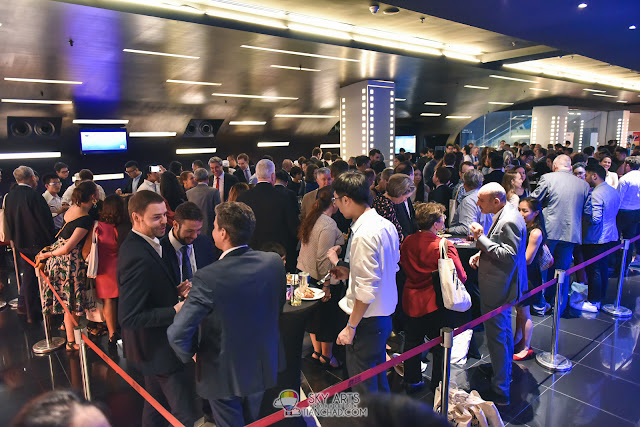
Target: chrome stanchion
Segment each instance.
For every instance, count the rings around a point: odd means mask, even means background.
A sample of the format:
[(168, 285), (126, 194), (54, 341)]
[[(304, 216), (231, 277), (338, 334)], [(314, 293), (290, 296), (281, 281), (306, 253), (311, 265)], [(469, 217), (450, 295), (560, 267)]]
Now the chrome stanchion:
[[(20, 295), (20, 274), (18, 268), (17, 258), (15, 246), (13, 241), (10, 242), (14, 261), (14, 266), (16, 277), (18, 295)], [(13, 309), (17, 309), (18, 305), (18, 298), (9, 301), (9, 306)]]
[(626, 239), (623, 239), (623, 253), (618, 284), (617, 298), (616, 299), (615, 304), (608, 304), (602, 307), (602, 310), (611, 316), (624, 318), (632, 316), (632, 310), (620, 305), (621, 299), (621, 295), (625, 277), (627, 270), (626, 265), (626, 261), (630, 244), (630, 240)]
[(74, 329), (75, 341), (79, 344), (80, 348), (79, 350), (81, 371), (83, 386), (83, 390), (85, 399), (91, 400), (91, 395), (89, 377), (89, 373), (87, 363), (87, 357), (86, 346), (85, 342), (83, 338), (83, 334), (87, 335), (86, 334), (86, 327), (77, 327)]
[[(43, 311), (43, 323), (45, 335), (45, 339), (38, 342), (33, 345), (32, 349), (35, 354), (46, 354), (56, 350), (65, 345), (65, 339), (61, 337), (50, 337), (50, 326), (49, 315)], [(44, 307), (44, 293), (42, 279), (39, 271), (36, 269), (36, 275), (38, 279), (41, 303), (42, 307)]]
[(451, 352), (453, 341), (453, 329), (444, 326), (441, 330), (442, 341), (441, 345), (444, 349), (444, 355), (443, 378), (441, 385), (441, 405), (440, 412), (444, 417), (448, 417), (448, 402), (449, 390), (450, 374)]
[(562, 286), (565, 280), (565, 271), (561, 270), (556, 270), (556, 276), (557, 280), (555, 301), (554, 308), (552, 333), (551, 352), (543, 352), (536, 355), (537, 362), (542, 366), (550, 370), (557, 371), (569, 371), (572, 367), (572, 363), (569, 359), (557, 353), (558, 341), (558, 337), (559, 321), (562, 292)]

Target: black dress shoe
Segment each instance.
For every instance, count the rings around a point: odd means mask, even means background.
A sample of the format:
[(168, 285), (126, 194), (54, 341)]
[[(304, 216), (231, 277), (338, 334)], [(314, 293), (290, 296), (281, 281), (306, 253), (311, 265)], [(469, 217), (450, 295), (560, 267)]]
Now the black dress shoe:
[(490, 363), (487, 363), (477, 366), (477, 371), (481, 373), (483, 375), (489, 378), (493, 377), (493, 369), (491, 364)]
[(405, 383), (405, 390), (407, 394), (412, 394), (417, 392), (423, 389), (425, 385), (424, 381), (420, 381), (416, 383)]
[(509, 396), (505, 396), (504, 394), (498, 393), (492, 390), (488, 390), (480, 394), (484, 400), (493, 402), (496, 406), (500, 406), (502, 407), (510, 405), (510, 401)]

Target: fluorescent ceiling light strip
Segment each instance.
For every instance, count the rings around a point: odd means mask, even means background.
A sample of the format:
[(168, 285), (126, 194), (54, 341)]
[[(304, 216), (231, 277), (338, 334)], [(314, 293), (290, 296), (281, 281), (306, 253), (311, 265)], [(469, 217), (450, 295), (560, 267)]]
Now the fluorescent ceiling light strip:
[(512, 81), (525, 82), (537, 84), (541, 82), (530, 80), (517, 78), (504, 76), (496, 75), (491, 75), (488, 77), (499, 79), (510, 80)]
[(582, 90), (585, 91), (597, 93), (603, 93), (607, 92), (605, 90), (601, 90), (585, 88), (585, 89)]
[(445, 102), (425, 102), (424, 105), (439, 106), (445, 106), (448, 104)]
[(266, 124), (266, 121), (231, 121), (230, 120), (229, 125), (235, 125), (239, 126), (242, 125), (257, 126), (261, 126)]
[(489, 104), (498, 105), (512, 105), (515, 103), (509, 102), (504, 102), (490, 101)]
[(473, 116), (459, 115), (450, 115), (445, 117), (447, 118), (445, 119), (467, 119), (472, 117)]
[(471, 85), (464, 85), (465, 88), (478, 89), (483, 90), (487, 90), (490, 88), (488, 87), (479, 86)]
[(53, 158), (61, 158), (61, 152), (27, 152), (25, 153), (0, 153), (0, 160), (25, 159), (32, 159)]
[(129, 136), (132, 137), (174, 137), (178, 134), (175, 132), (129, 132)]
[(529, 135), (511, 135), (512, 138), (528, 138), (531, 136)]
[(77, 81), (55, 80), (37, 79), (25, 78), (21, 78), (5, 77), (4, 80), (6, 81), (23, 82), (36, 83), (57, 84), (80, 85), (84, 82)]
[(601, 93), (595, 93), (592, 95), (596, 96), (605, 97), (616, 98), (619, 96), (614, 95), (610, 95)]
[(195, 14), (199, 15), (203, 15), (205, 12), (192, 6), (182, 5), (178, 5), (170, 4), (169, 2), (152, 0), (117, 0), (121, 2), (137, 4), (151, 6), (166, 9), (180, 11), (187, 13)]
[(76, 119), (71, 122), (74, 124), (89, 124), (94, 125), (92, 124), (101, 125), (125, 125), (129, 123), (129, 120), (123, 119)]
[(288, 28), (293, 31), (298, 31), (317, 35), (322, 36), (342, 39), (346, 40), (350, 40), (352, 39), (351, 35), (345, 32), (313, 26), (301, 24), (289, 24)]
[(298, 67), (287, 66), (277, 65), (270, 65), (270, 67), (284, 69), (300, 71), (317, 72), (322, 71), (318, 69), (317, 69)]
[(444, 47), (446, 50), (471, 55), (479, 55), (483, 53), (483, 51), (477, 48), (472, 47), (468, 46), (455, 45), (451, 44), (446, 44)]
[(210, 6), (230, 10), (251, 14), (256, 14), (260, 16), (265, 16), (279, 19), (283, 19), (288, 15), (285, 11), (257, 6), (238, 3), (231, 1), (223, 1), (209, 0), (204, 2)]
[(536, 88), (529, 88), (530, 90), (537, 91), (549, 91), (548, 89)]
[(619, 103), (628, 103), (628, 101), (624, 100), (619, 100), (615, 102)]
[(433, 55), (437, 56), (441, 56), (443, 54), (440, 50), (433, 48), (416, 45), (404, 44), (399, 44), (392, 40), (367, 37), (357, 35), (353, 37), (353, 40), (358, 42), (396, 49)]
[(210, 94), (213, 96), (226, 97), (248, 98), (257, 99), (271, 99), (292, 100), (296, 100), (299, 98), (293, 97), (270, 96), (257, 95), (235, 94), (215, 93)]
[(284, 147), (289, 146), (290, 143), (288, 142), (258, 142), (257, 145), (257, 147)]
[(379, 30), (360, 27), (353, 27), (353, 33), (371, 37), (383, 40), (391, 40), (421, 46), (432, 47), (430, 48), (440, 49), (444, 47), (443, 43), (427, 39), (421, 38), (395, 33), (388, 32)]
[(340, 116), (328, 115), (304, 114), (276, 114), (275, 117), (278, 118), (315, 118), (319, 119), (330, 118), (337, 118)]
[(206, 15), (218, 18), (234, 20), (234, 21), (245, 22), (250, 24), (254, 24), (272, 27), (277, 28), (286, 29), (287, 27), (283, 22), (273, 19), (263, 18), (259, 15), (241, 15), (236, 13), (224, 11), (219, 11), (207, 10)]
[(209, 82), (191, 81), (185, 80), (181, 80), (169, 79), (165, 81), (169, 83), (186, 84), (196, 85), (215, 86), (221, 86), (221, 83)]
[(250, 49), (259, 50), (277, 53), (289, 54), (293, 55), (313, 57), (327, 59), (352, 62), (360, 62), (360, 60), (330, 56), (316, 54), (301, 52), (284, 50), (268, 48), (261, 47), (249, 45), (241, 45), (242, 48), (246, 48)]
[(342, 32), (351, 32), (354, 30), (354, 26), (350, 24), (346, 24), (330, 20), (322, 19), (316, 17), (301, 15), (293, 13), (288, 13), (287, 17), (290, 22), (294, 22), (300, 24), (305, 24), (318, 27), (335, 30)]
[(113, 173), (111, 174), (102, 174), (94, 175), (93, 177), (93, 181), (115, 180), (120, 179), (124, 179), (124, 173)]
[(196, 56), (183, 55), (177, 54), (166, 53), (160, 52), (150, 51), (131, 49), (123, 49), (123, 52), (140, 54), (160, 56), (175, 57), (179, 58), (192, 59), (200, 59), (200, 57)]
[(395, 98), (395, 101), (398, 102), (403, 102), (407, 100), (404, 98)]
[(472, 62), (478, 62), (479, 64), (480, 60), (477, 57), (470, 55), (462, 53), (453, 52), (445, 50), (441, 53), (446, 57), (462, 60)]
[(339, 148), (340, 148), (340, 144), (320, 144), (320, 148), (324, 149)]
[(8, 103), (14, 103), (37, 104), (44, 104), (65, 105), (72, 104), (72, 101), (47, 100), (41, 100), (19, 99), (1, 99), (1, 102)]
[(423, 116), (428, 117), (437, 117), (443, 115), (440, 113), (422, 113), (419, 115)]
[(217, 148), (213, 147), (209, 147), (207, 148), (196, 148), (180, 149), (176, 149), (176, 154), (180, 155), (189, 154), (201, 154), (212, 153), (216, 153), (217, 149)]

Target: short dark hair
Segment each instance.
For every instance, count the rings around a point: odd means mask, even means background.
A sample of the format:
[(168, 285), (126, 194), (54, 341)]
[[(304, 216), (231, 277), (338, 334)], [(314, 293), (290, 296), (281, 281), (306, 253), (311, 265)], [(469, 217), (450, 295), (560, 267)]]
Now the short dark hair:
[(593, 164), (589, 165), (586, 165), (585, 170), (586, 172), (590, 172), (595, 173), (603, 180), (607, 179), (606, 178), (606, 170), (601, 165), (597, 164)]
[(130, 216), (134, 213), (136, 213), (143, 216), (147, 208), (151, 204), (164, 204), (165, 200), (162, 196), (152, 191), (146, 190), (139, 190), (129, 199), (128, 208), (128, 212)]
[(614, 149), (614, 153), (621, 153), (627, 155), (628, 155), (628, 150), (626, 148), (618, 146)]
[(100, 221), (104, 222), (108, 224), (117, 225), (121, 224), (125, 219), (126, 215), (124, 202), (123, 198), (117, 195), (111, 195), (106, 197), (102, 204), (100, 212)]
[(225, 229), (230, 239), (230, 243), (235, 246), (247, 245), (252, 238), (255, 228), (256, 221), (255, 214), (249, 206), (241, 202), (226, 202), (217, 205), (215, 209), (216, 219), (219, 228)]
[(241, 160), (242, 159), (246, 161), (248, 164), (249, 160), (249, 156), (245, 153), (241, 153), (237, 156), (237, 160)]
[[(293, 178), (294, 177), (298, 175), (303, 175), (303, 172), (301, 168), (297, 166), (293, 166), (291, 169), (290, 174)], [(333, 168), (333, 163), (331, 167)]]
[(192, 162), (192, 167), (194, 167), (194, 170), (199, 168), (203, 168), (204, 166), (204, 162), (198, 159)]
[(106, 419), (107, 417), (105, 411), (102, 405), (93, 403), (84, 399), (71, 390), (57, 390), (47, 392), (36, 397), (28, 402), (20, 411), (11, 424), (12, 427), (64, 426), (68, 426), (76, 415), (77, 411), (85, 407), (94, 407), (102, 412)]
[(371, 161), (369, 157), (365, 155), (360, 155), (356, 157), (356, 167), (359, 167), (364, 165), (371, 162), (369, 161)]
[(572, 157), (571, 162), (572, 160), (572, 164), (579, 163), (586, 163), (587, 161), (587, 155), (586, 155), (582, 153), (575, 153)]
[(345, 161), (341, 159), (332, 163), (330, 167), (331, 174), (332, 180), (334, 180), (343, 173), (347, 172), (349, 169), (349, 164)]
[(395, 159), (399, 161), (399, 162), (403, 162), (407, 160), (405, 155), (401, 154), (397, 154), (395, 157)]
[(278, 170), (275, 174), (275, 179), (278, 181), (288, 182), (289, 176), (289, 175), (286, 170), (280, 169), (282, 170)]
[(69, 167), (66, 163), (62, 162), (56, 162), (54, 166), (54, 168), (55, 172), (59, 172), (60, 170), (65, 168), (69, 169)]
[(92, 181), (86, 181), (77, 185), (73, 191), (71, 197), (72, 204), (79, 206), (81, 203), (85, 203), (90, 201), (92, 196), (96, 195), (97, 189), (97, 185)]
[(587, 146), (583, 148), (582, 153), (583, 153), (588, 156), (592, 156), (593, 155), (595, 151), (594, 147), (590, 146)]
[(265, 252), (272, 252), (277, 254), (281, 257), (286, 256), (286, 249), (279, 243), (272, 241), (270, 241), (265, 243), (261, 246), (259, 250)]
[(320, 147), (314, 147), (312, 151), (312, 156), (317, 156), (318, 154), (322, 154), (322, 151)]
[(177, 176), (179, 176), (182, 172), (183, 167), (181, 163), (182, 162), (177, 161), (173, 160), (175, 161), (171, 161), (169, 165), (169, 171), (174, 173)]
[(492, 153), (490, 159), (490, 165), (492, 169), (501, 169), (504, 165), (504, 159), (502, 154), (498, 153)]
[(42, 180), (43, 184), (47, 185), (50, 181), (55, 180), (59, 180), (60, 178), (55, 174), (47, 174), (43, 176)]
[(458, 170), (461, 172), (464, 165), (465, 166), (469, 166), (474, 167), (474, 164), (472, 162), (468, 161), (465, 161), (461, 163)]
[(132, 167), (136, 167), (134, 168), (139, 169), (139, 165), (137, 161), (136, 161), (130, 160), (132, 161), (127, 161), (124, 166), (125, 168), (126, 169)]
[(443, 158), (443, 163), (444, 165), (451, 166), (455, 165), (456, 161), (456, 154), (454, 153), (446, 153)]
[(94, 176), (93, 177), (93, 173), (88, 169), (83, 169), (78, 172), (78, 175), (81, 181), (92, 181)]
[(369, 206), (370, 191), (367, 179), (365, 175), (358, 171), (347, 171), (335, 179), (332, 185), (335, 193), (342, 197), (343, 196), (349, 197), (351, 199), (357, 204)]
[(382, 154), (380, 150), (375, 148), (369, 151), (369, 157), (371, 157), (377, 154)]
[(435, 173), (436, 178), (437, 177), (441, 184), (446, 184), (451, 178), (452, 173), (450, 168), (442, 167), (438, 169), (437, 169)]
[(184, 202), (177, 206), (175, 210), (174, 216), (174, 220), (180, 224), (181, 224), (186, 220), (199, 221), (203, 221), (204, 216), (201, 209), (195, 203), (191, 202)]
[(408, 161), (402, 161), (394, 170), (394, 174), (403, 174), (405, 175), (410, 176), (413, 171), (413, 168), (412, 164)]

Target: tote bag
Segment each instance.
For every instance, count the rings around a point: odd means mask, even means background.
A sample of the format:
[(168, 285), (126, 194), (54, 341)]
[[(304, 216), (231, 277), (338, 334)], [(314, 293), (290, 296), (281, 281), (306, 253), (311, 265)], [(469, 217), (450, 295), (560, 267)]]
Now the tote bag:
[(454, 263), (452, 259), (447, 256), (447, 248), (448, 242), (446, 238), (441, 238), (439, 246), (440, 254), (440, 258), (438, 261), (438, 273), (443, 304), (446, 309), (459, 312), (466, 312), (471, 306), (471, 299), (464, 285), (458, 278)]
[(98, 272), (98, 248), (96, 228), (97, 228), (98, 221), (95, 221), (90, 236), (87, 236), (87, 241), (85, 241), (85, 247), (90, 243), (90, 249), (85, 259), (87, 263), (87, 277), (91, 279), (96, 279)]
[(5, 207), (6, 193), (3, 198), (2, 205), (0, 211), (0, 242), (5, 242), (7, 241), (5, 229), (5, 218), (4, 211)]

